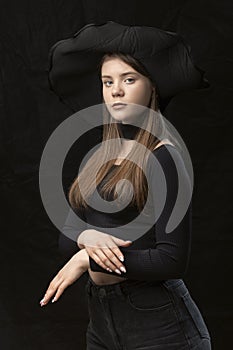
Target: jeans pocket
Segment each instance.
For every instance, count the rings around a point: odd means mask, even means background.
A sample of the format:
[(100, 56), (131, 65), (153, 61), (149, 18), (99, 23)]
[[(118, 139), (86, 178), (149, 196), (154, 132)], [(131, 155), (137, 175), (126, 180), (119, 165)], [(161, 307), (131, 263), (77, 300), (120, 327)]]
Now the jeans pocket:
[(164, 285), (157, 285), (149, 284), (148, 282), (148, 284), (136, 287), (128, 293), (127, 298), (127, 300), (131, 307), (137, 310), (144, 311), (153, 311), (166, 309), (172, 306), (173, 305), (171, 300), (167, 291), (163, 286)]
[(184, 304), (187, 311), (188, 311), (189, 315), (201, 338), (206, 338), (210, 339), (210, 336), (206, 325), (200, 311), (191, 296), (189, 292), (188, 291), (185, 295), (181, 296), (181, 298)]

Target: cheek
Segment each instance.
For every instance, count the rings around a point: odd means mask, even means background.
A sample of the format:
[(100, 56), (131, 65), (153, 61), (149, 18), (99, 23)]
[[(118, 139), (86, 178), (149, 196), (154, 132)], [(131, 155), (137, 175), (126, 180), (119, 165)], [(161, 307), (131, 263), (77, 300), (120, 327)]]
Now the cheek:
[(102, 92), (103, 100), (107, 103), (109, 99), (109, 92), (105, 89), (103, 89)]
[(140, 104), (145, 105), (147, 106), (150, 100), (151, 90), (146, 88), (144, 87), (146, 86), (142, 86), (140, 87), (135, 91), (134, 92), (135, 99), (140, 103)]

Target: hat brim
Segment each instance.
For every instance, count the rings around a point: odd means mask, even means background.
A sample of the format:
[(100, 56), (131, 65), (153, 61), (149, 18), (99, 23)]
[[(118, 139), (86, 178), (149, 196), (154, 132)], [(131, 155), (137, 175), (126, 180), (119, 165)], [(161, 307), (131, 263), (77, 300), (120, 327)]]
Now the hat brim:
[(149, 74), (157, 89), (161, 105), (166, 105), (171, 98), (179, 93), (191, 89), (206, 87), (208, 83), (204, 76), (204, 72), (195, 66), (192, 59), (189, 46), (185, 43), (182, 37), (176, 33), (162, 30), (154, 27), (140, 26), (128, 26), (116, 23), (111, 20), (103, 24), (89, 24), (80, 29), (72, 38), (59, 41), (50, 49), (49, 58), (49, 72), (48, 76), (51, 89), (58, 95), (63, 102), (67, 104), (75, 111), (97, 104), (102, 103), (102, 84), (99, 75), (98, 66), (103, 55), (109, 52), (120, 52), (129, 54), (141, 62)]

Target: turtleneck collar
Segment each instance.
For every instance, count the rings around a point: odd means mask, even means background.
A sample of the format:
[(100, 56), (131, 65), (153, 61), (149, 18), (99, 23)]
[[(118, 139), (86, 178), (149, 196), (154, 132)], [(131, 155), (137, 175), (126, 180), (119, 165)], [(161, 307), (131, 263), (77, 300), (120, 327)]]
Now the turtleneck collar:
[(121, 137), (122, 137), (126, 139), (131, 139), (131, 140), (135, 139), (137, 133), (140, 129), (141, 128), (135, 125), (130, 124), (118, 123), (118, 129), (120, 133)]

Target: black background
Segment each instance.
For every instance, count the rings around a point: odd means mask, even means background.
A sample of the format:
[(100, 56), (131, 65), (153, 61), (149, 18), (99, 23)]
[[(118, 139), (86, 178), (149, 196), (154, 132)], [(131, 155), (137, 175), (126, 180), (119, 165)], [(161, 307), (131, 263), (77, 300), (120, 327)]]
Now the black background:
[[(49, 282), (66, 260), (58, 251), (58, 239), (59, 233), (47, 216), (40, 197), (38, 177), (40, 158), (47, 139), (57, 126), (72, 113), (49, 88), (47, 76), (49, 48), (59, 40), (70, 37), (85, 24), (93, 22), (99, 23), (109, 20), (132, 25), (148, 25), (179, 32), (191, 46), (195, 64), (204, 70), (211, 86), (207, 89), (188, 92), (174, 98), (169, 105), (165, 114), (182, 136), (190, 153), (194, 170), (193, 214), (193, 239), (191, 260), (185, 280), (208, 325), (215, 350), (231, 349), (232, 315), (232, 260), (232, 158), (233, 104), (232, 91), (233, 71), (232, 67), (233, 51), (233, 33), (232, 29), (233, 9), (230, 1), (202, 0), (188, 1), (182, 0), (144, 1), (51, 0), (29, 1), (1, 0), (0, 25), (0, 60), (1, 74), (0, 97), (1, 119), (0, 150), (1, 234), (0, 315), (0, 348), (4, 350), (21, 349), (51, 349), (62, 350), (85, 349), (85, 333), (88, 321), (84, 287), (87, 277), (86, 273), (71, 287), (67, 289), (59, 302), (41, 309), (39, 302)], [(69, 185), (82, 155), (83, 147), (73, 147), (73, 155), (67, 158), (64, 184)], [(94, 132), (85, 147), (90, 147), (97, 137)]]

